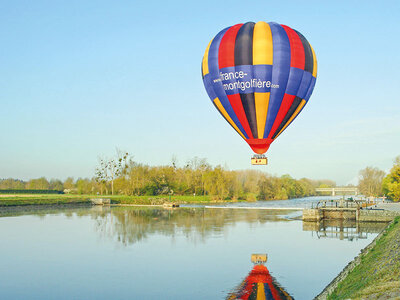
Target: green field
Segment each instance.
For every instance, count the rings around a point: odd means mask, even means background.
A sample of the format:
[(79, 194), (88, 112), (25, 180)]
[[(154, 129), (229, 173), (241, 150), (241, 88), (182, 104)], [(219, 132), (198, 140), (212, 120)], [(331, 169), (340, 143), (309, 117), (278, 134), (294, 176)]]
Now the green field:
[(181, 196), (163, 196), (137, 196), (109, 195), (105, 196), (97, 195), (83, 195), (55, 194), (51, 195), (47, 194), (39, 195), (41, 194), (20, 194), (10, 195), (0, 195), (0, 207), (13, 206), (38, 205), (53, 205), (76, 204), (89, 204), (91, 198), (109, 198), (113, 204), (127, 204), (150, 205), (160, 205), (168, 202), (172, 202), (181, 204), (186, 203), (204, 203), (227, 202), (232, 202), (230, 201), (218, 201), (214, 200), (209, 196), (189, 196), (185, 195)]

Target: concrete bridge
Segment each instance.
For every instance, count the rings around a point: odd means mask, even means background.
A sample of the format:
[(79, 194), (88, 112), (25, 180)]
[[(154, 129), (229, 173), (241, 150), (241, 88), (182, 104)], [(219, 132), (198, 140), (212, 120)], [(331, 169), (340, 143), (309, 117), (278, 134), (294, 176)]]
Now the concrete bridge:
[(318, 192), (329, 192), (334, 196), (339, 192), (341, 193), (358, 195), (358, 188), (356, 187), (335, 187), (333, 188), (316, 188), (315, 191)]

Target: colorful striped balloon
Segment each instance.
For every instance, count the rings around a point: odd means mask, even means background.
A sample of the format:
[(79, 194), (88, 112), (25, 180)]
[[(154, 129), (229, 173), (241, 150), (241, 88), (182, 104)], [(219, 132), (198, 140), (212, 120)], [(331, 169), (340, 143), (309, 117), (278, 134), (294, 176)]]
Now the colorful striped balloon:
[(271, 22), (249, 22), (244, 24), (238, 24), (227, 28), (219, 32), (211, 41), (207, 47), (202, 62), (202, 72), (203, 80), (206, 90), (214, 105), (226, 120), (246, 141), (256, 154), (262, 154), (266, 152), (273, 141), (286, 129), (302, 110), (308, 101), (315, 85), (317, 72), (317, 63), (314, 50), (302, 34), (287, 26)]

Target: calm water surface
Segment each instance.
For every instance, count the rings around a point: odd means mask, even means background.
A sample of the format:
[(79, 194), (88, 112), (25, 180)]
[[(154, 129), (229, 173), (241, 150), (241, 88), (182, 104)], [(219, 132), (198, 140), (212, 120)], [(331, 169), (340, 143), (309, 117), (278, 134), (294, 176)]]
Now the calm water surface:
[[(224, 299), (241, 283), (253, 267), (250, 259), (251, 253), (268, 253), (267, 267), (278, 283), (295, 299), (312, 299), (374, 238), (384, 225), (370, 226), (359, 226), (349, 223), (326, 223), (318, 227), (314, 225), (305, 225), (295, 218), (300, 213), (291, 211), (280, 211), (189, 207), (173, 210), (146, 208), (95, 207), (85, 208), (45, 210), (0, 213), (0, 299)], [(316, 199), (296, 200), (305, 204)], [(293, 207), (295, 202), (291, 201), (287, 206)]]

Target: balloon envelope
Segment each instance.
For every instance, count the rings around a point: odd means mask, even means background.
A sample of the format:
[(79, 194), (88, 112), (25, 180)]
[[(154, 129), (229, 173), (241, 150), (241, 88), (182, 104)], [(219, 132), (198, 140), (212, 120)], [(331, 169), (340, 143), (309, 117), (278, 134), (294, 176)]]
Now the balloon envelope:
[(314, 50), (302, 34), (287, 26), (274, 23), (259, 22), (257, 23), (249, 22), (244, 24), (238, 24), (227, 28), (219, 32), (211, 41), (206, 49), (202, 63), (202, 71), (203, 81), (207, 92), (214, 105), (226, 120), (250, 146), (255, 153), (262, 154), (266, 152), (271, 144), (287, 127), (296, 118), (308, 101), (315, 85), (317, 73), (317, 63)]

